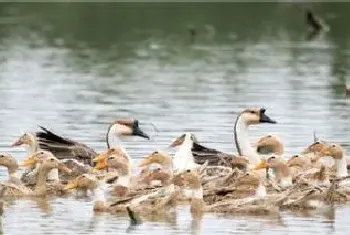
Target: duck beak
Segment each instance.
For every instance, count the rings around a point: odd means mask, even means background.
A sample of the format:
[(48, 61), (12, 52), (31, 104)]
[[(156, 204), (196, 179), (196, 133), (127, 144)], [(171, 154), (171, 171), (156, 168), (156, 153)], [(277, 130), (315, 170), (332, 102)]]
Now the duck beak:
[(24, 160), (25, 161), (21, 164), (20, 165), (21, 167), (34, 166), (36, 162), (35, 161), (34, 157), (32, 156), (28, 158)]
[(265, 109), (261, 109), (260, 112), (260, 123), (269, 123), (274, 124), (278, 123), (276, 121), (271, 119), (270, 117), (265, 114), (266, 110)]
[(78, 187), (78, 184), (76, 180), (73, 180), (73, 181), (67, 184), (64, 188), (64, 190), (68, 190), (75, 189)]
[(261, 162), (252, 169), (255, 170), (264, 169), (268, 167), (266, 162), (263, 161)]
[(97, 162), (97, 163), (103, 160), (104, 162), (107, 157), (108, 153), (108, 150), (107, 152), (99, 154), (98, 156), (93, 159), (93, 162)]
[(103, 160), (98, 161), (95, 167), (93, 168), (96, 170), (101, 170), (106, 168), (107, 166), (106, 162), (103, 158)]
[(23, 141), (19, 139), (18, 140), (14, 142), (11, 146), (11, 147), (15, 147), (20, 146), (25, 143), (21, 142)]
[(139, 136), (149, 140), (150, 139), (149, 135), (145, 133), (140, 129), (139, 125), (138, 120), (135, 120), (133, 125), (132, 128), (132, 135), (137, 136)]
[(321, 153), (325, 156), (330, 156), (331, 154), (329, 150), (325, 150)]

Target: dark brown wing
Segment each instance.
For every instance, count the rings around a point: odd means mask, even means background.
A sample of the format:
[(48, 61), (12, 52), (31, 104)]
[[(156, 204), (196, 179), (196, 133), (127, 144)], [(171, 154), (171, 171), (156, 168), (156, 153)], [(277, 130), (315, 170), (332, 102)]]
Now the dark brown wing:
[(59, 159), (67, 159), (71, 158), (76, 159), (90, 165), (94, 164), (93, 163), (93, 158), (97, 156), (97, 153), (92, 149), (84, 144), (80, 143), (64, 137), (62, 137), (44, 128), (46, 127), (38, 126), (43, 130), (36, 133), (37, 140), (40, 148), (51, 152)]
[(224, 166), (231, 166), (231, 162), (234, 155), (230, 155), (219, 151), (215, 149), (209, 148), (206, 147), (197, 143), (194, 143), (192, 149), (192, 153), (196, 163), (199, 164), (203, 164), (207, 161), (208, 161), (208, 165), (212, 165), (213, 166), (217, 165)]

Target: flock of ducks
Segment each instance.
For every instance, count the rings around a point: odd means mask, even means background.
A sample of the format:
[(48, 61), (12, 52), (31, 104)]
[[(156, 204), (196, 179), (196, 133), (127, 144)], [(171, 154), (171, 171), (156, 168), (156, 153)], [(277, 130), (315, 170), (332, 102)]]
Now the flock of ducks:
[[(153, 216), (165, 218), (173, 213), (178, 205), (189, 205), (193, 218), (200, 218), (206, 212), (261, 215), (277, 214), (284, 209), (319, 209), (339, 203), (347, 203), (350, 199), (350, 182), (348, 178), (349, 159), (340, 145), (323, 141), (316, 141), (308, 146), (301, 152), (289, 157), (284, 156), (284, 145), (278, 136), (270, 135), (263, 136), (254, 144), (250, 143), (248, 137), (249, 126), (264, 123), (276, 124), (267, 114), (265, 109), (246, 109), (238, 115), (234, 124), (234, 142), (238, 154), (229, 154), (201, 145), (194, 134), (186, 133), (176, 138), (169, 147), (177, 149), (174, 157), (164, 151), (155, 151), (146, 156), (136, 165), (122, 144), (120, 136), (137, 136), (147, 139), (151, 138), (140, 129), (138, 120), (118, 120), (109, 126), (106, 137), (106, 151), (99, 154), (86, 145), (57, 135), (43, 127), (37, 133), (26, 133), (13, 143), (13, 147), (26, 146), (28, 157), (20, 164), (11, 154), (0, 154), (0, 165), (8, 169), (8, 179), (1, 183), (0, 194), (2, 198), (43, 197), (50, 195), (60, 196), (75, 193), (81, 196), (93, 196), (94, 201), (92, 210), (96, 212), (119, 213), (128, 214), (133, 224)], [(19, 167), (25, 167), (25, 172), (21, 175)], [(2, 208), (5, 204), (0, 202)]]

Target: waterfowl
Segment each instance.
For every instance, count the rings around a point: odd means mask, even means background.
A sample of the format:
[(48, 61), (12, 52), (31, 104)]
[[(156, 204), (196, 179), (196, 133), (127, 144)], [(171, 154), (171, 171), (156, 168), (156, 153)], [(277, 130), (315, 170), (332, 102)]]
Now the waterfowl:
[(125, 152), (123, 148), (112, 148), (105, 152), (101, 154), (94, 159), (98, 164), (94, 168), (99, 170), (107, 168), (109, 170), (115, 170), (118, 174), (118, 178), (114, 186), (114, 191), (115, 195), (121, 197), (125, 197), (128, 193), (132, 183), (131, 161), (129, 155)]
[(283, 155), (284, 151), (284, 146), (282, 142), (278, 136), (269, 134), (260, 138), (255, 144), (256, 150), (257, 153), (263, 155), (274, 154), (279, 155)]
[(196, 138), (193, 134), (189, 133), (187, 133), (176, 139), (175, 140), (170, 146), (171, 147), (179, 146), (178, 150), (175, 154), (173, 161), (173, 166), (174, 172), (178, 172), (178, 173), (182, 172), (187, 169), (193, 169), (198, 168), (201, 166), (198, 164), (196, 164), (192, 153), (192, 148), (195, 141), (196, 143)]
[(270, 168), (274, 170), (276, 177), (276, 179), (279, 184), (282, 188), (286, 188), (291, 186), (292, 184), (292, 178), (291, 171), (287, 164), (279, 157), (272, 155), (274, 156), (269, 157), (266, 161), (261, 161), (255, 168), (255, 170), (266, 168)]
[(191, 200), (190, 204), (191, 204), (190, 210), (193, 217), (197, 218), (202, 216), (205, 210), (204, 205), (205, 207), (205, 204), (203, 198), (203, 190), (201, 182), (201, 178), (198, 172), (188, 169), (183, 173), (181, 175), (181, 180), (176, 184), (179, 186), (183, 186), (189, 189), (191, 193)]
[(18, 185), (22, 184), (20, 177), (21, 177), (19, 170), (18, 172), (19, 166), (17, 160), (10, 154), (1, 153), (0, 156), (0, 166), (2, 166), (6, 167), (8, 172), (9, 178), (7, 182), (10, 183)]
[(34, 158), (40, 159), (40, 165), (37, 170), (37, 174), (36, 183), (34, 190), (32, 190), (24, 186), (5, 183), (1, 186), (6, 188), (5, 193), (6, 196), (42, 196), (47, 195), (47, 190), (46, 181), (48, 173), (54, 168), (58, 168), (64, 171), (69, 171), (59, 160), (50, 153), (46, 151), (40, 151), (31, 156)]
[(344, 153), (345, 153), (345, 150), (338, 144), (333, 143), (329, 143), (326, 147), (321, 150), (322, 157), (323, 156), (329, 156), (333, 158), (335, 162), (336, 173), (336, 177), (338, 177), (339, 178), (348, 176), (347, 167), (347, 159)]

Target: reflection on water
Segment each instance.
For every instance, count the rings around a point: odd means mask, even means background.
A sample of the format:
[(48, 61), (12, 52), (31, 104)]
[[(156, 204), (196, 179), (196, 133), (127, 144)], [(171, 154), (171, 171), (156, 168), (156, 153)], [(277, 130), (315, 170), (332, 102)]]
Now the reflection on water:
[[(149, 141), (135, 137), (125, 140), (125, 146), (135, 160), (156, 149), (166, 149), (172, 139), (186, 131), (194, 132), (204, 144), (228, 152), (234, 152), (232, 131), (235, 115), (241, 110), (249, 106), (264, 106), (268, 108), (269, 115), (278, 121), (278, 125), (262, 125), (251, 128), (251, 141), (270, 132), (280, 135), (285, 144), (287, 155), (297, 152), (313, 140), (313, 129), (321, 139), (331, 140), (347, 146), (347, 136), (350, 131), (349, 102), (344, 93), (344, 84), (348, 82), (349, 60), (349, 32), (346, 27), (349, 20), (350, 3), (325, 3), (313, 4), (313, 9), (325, 18), (332, 30), (309, 41), (305, 37), (307, 32), (302, 13), (293, 3), (169, 4), (99, 4), (95, 3), (77, 4), (20, 4), (2, 3), (0, 8), (0, 105), (1, 151), (12, 153), (21, 161), (25, 153), (20, 149), (13, 149), (8, 146), (23, 132), (36, 130), (38, 125), (46, 126), (58, 133), (83, 142), (100, 151), (106, 148), (104, 137), (109, 123), (117, 117), (133, 116), (147, 123), (154, 123), (160, 131)], [(128, 218), (105, 214), (93, 215), (91, 199), (69, 197), (40, 200), (20, 200), (7, 202), (2, 220), (4, 233), (14, 235), (29, 231), (36, 234), (120, 234), (127, 232), (133, 234), (211, 234), (215, 233), (226, 234), (284, 234), (295, 233), (344, 234), (348, 230), (347, 215), (350, 211), (348, 207), (337, 207), (330, 211), (307, 212), (282, 212), (279, 218), (230, 216), (207, 214), (199, 221), (192, 221), (187, 207), (180, 208), (172, 221), (146, 221), (137, 227), (129, 227)], [(1, 168), (0, 177), (5, 180), (7, 172)], [(194, 34), (188, 30), (192, 28), (196, 30)], [(190, 32), (194, 38), (192, 44)]]

